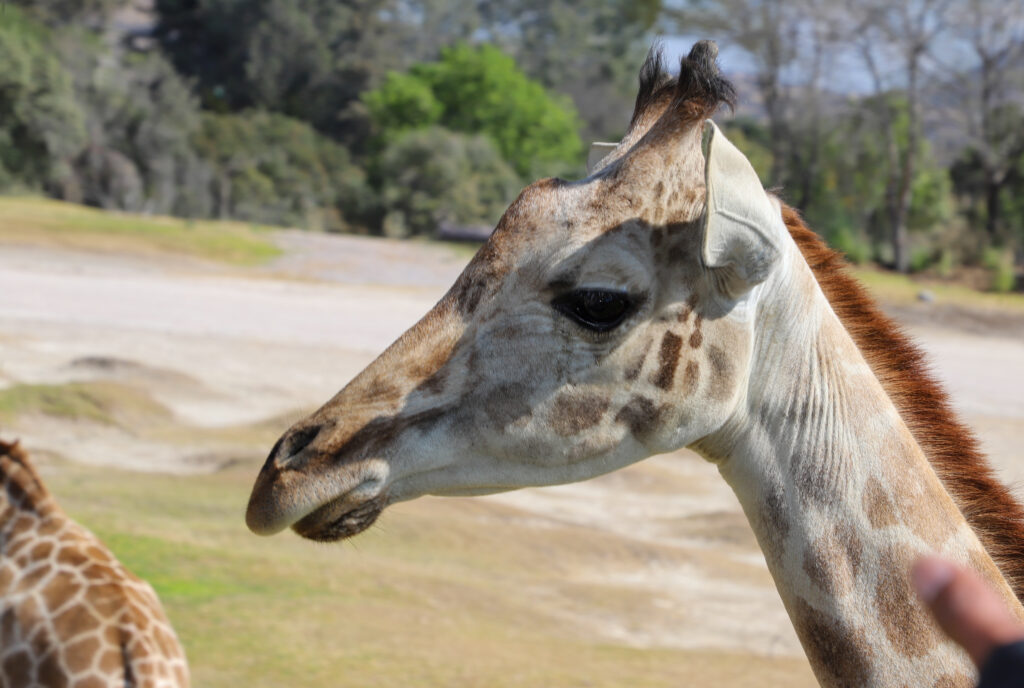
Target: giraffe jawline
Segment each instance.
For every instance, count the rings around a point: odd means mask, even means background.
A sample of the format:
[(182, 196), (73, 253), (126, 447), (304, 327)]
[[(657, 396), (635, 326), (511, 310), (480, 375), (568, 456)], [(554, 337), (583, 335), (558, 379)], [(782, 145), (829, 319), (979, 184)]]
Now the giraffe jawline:
[(357, 535), (372, 526), (386, 505), (385, 495), (380, 495), (354, 508), (337, 515), (338, 500), (327, 503), (303, 518), (292, 526), (293, 531), (303, 538), (320, 542), (336, 542)]

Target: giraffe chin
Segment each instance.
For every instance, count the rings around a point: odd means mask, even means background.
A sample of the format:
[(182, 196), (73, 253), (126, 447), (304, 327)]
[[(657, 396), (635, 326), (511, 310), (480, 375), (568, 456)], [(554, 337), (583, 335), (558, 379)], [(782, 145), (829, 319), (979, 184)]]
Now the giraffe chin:
[(375, 522), (387, 503), (385, 495), (380, 495), (338, 515), (339, 502), (343, 499), (337, 499), (322, 506), (299, 521), (292, 526), (293, 531), (303, 538), (320, 542), (335, 542), (351, 537), (366, 530)]

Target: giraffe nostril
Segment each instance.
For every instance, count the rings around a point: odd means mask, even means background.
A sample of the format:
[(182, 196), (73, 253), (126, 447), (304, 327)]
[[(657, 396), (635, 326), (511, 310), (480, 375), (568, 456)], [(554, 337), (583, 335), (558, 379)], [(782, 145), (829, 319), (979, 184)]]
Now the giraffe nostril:
[(279, 467), (284, 465), (292, 458), (312, 443), (321, 430), (321, 426), (310, 426), (295, 430), (290, 430), (281, 437), (270, 451), (264, 468), (275, 466)]
[(283, 458), (289, 458), (294, 456), (310, 445), (320, 432), (321, 426), (305, 427), (290, 433), (286, 437), (280, 452)]

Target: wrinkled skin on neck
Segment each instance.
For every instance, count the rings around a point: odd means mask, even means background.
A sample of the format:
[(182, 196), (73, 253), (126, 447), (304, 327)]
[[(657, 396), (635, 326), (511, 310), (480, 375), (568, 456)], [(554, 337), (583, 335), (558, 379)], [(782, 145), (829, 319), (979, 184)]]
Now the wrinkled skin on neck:
[[(366, 529), (387, 504), (424, 495), (469, 495), (581, 480), (610, 471), (653, 454), (686, 446), (716, 430), (730, 414), (745, 383), (752, 334), (749, 309), (719, 294), (701, 258), (704, 181), (700, 142), (702, 122), (665, 119), (596, 175), (577, 183), (546, 179), (527, 188), (506, 212), (494, 234), (439, 304), (322, 408), (290, 429), (275, 447), (256, 482), (246, 518), (251, 529), (268, 534), (290, 526), (303, 536), (323, 540), (339, 539)], [(631, 305), (624, 321), (611, 331), (595, 333), (552, 305), (566, 295), (588, 288), (627, 294)]]

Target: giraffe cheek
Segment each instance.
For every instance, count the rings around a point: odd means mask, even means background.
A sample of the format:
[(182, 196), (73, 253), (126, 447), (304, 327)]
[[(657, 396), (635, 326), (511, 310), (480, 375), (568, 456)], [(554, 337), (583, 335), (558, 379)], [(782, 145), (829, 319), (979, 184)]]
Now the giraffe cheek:
[(548, 415), (548, 422), (554, 433), (561, 437), (571, 437), (579, 435), (593, 428), (604, 418), (610, 405), (610, 399), (605, 395), (584, 392), (575, 394), (567, 393), (562, 393), (554, 400)]
[(529, 421), (533, 414), (532, 408), (528, 401), (529, 389), (524, 383), (515, 382), (497, 386), (483, 397), (481, 410), (488, 426), (498, 430), (504, 430), (513, 425), (521, 425)]

